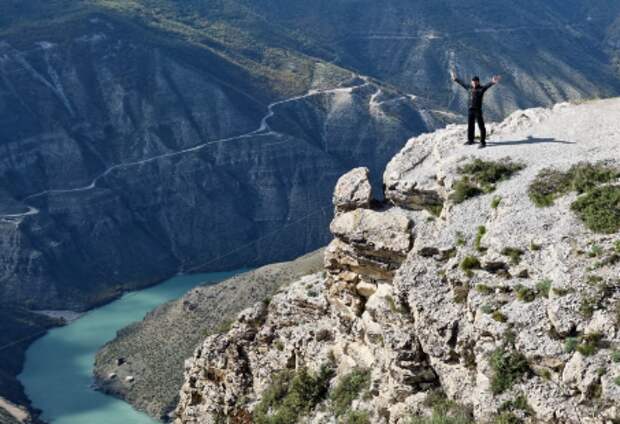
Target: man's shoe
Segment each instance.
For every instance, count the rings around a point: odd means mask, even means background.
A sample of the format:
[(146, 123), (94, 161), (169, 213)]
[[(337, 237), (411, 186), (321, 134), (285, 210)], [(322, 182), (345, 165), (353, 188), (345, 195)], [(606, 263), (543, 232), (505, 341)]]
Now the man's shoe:
[(463, 144), (465, 145), (472, 145), (475, 143), (472, 141), (468, 141)]
[(481, 144), (477, 147), (480, 149), (482, 149), (486, 148), (486, 144)]

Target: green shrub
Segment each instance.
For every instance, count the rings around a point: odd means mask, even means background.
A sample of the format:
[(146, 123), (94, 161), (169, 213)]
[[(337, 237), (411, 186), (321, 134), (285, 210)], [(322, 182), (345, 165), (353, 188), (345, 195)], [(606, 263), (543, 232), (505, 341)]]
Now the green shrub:
[(474, 246), (479, 252), (483, 252), (487, 250), (487, 248), (483, 247), (481, 243), (483, 238), (486, 233), (486, 228), (483, 226), (479, 226), (478, 229), (474, 244)]
[(515, 290), (517, 299), (519, 300), (527, 303), (532, 302), (536, 299), (537, 292), (534, 290), (520, 284), (516, 286), (515, 285)]
[(345, 424), (369, 424), (371, 423), (368, 411), (352, 411), (347, 413), (344, 421)]
[(456, 181), (453, 187), (453, 191), (450, 196), (450, 200), (457, 204), (464, 202), (464, 201), (477, 196), (484, 193), (481, 189), (467, 177), (463, 177)]
[(517, 417), (514, 413), (510, 412), (502, 412), (500, 415), (496, 416), (492, 422), (492, 424), (523, 424), (523, 420)]
[(579, 309), (580, 314), (586, 318), (592, 318), (594, 311), (598, 308), (598, 304), (597, 300), (591, 297), (585, 297), (581, 300), (578, 311)]
[(528, 189), (528, 194), (533, 203), (539, 207), (547, 207), (553, 205), (556, 198), (565, 193), (568, 189), (570, 182), (568, 176), (564, 173), (560, 171), (551, 169), (543, 169), (538, 174), (534, 180), (530, 185)]
[(517, 265), (521, 262), (521, 258), (525, 252), (522, 250), (518, 248), (510, 247), (505, 247), (501, 252), (501, 254), (505, 256), (510, 258), (513, 265)]
[(501, 203), (502, 199), (500, 196), (495, 196), (492, 200), (491, 205), (490, 205), (492, 209), (497, 209)]
[(410, 424), (475, 424), (471, 411), (465, 407), (447, 399), (444, 394), (438, 391), (430, 393), (424, 403), (427, 407), (432, 408), (432, 415), (429, 417), (412, 417), (410, 420)]
[(539, 293), (546, 298), (550, 297), (549, 296), (550, 291), (552, 283), (551, 280), (547, 279), (543, 279), (536, 284), (536, 288), (538, 292)]
[(344, 376), (338, 383), (330, 394), (331, 403), (334, 414), (339, 417), (347, 412), (352, 402), (359, 397), (360, 393), (365, 390), (368, 390), (370, 386), (370, 370), (356, 369)]
[[(495, 424), (502, 423), (519, 423), (523, 422), (512, 413), (515, 411), (519, 411), (526, 416), (531, 416), (535, 415), (535, 414), (532, 408), (528, 403), (526, 396), (521, 393), (512, 400), (507, 401), (501, 404), (498, 410), (500, 414), (494, 421)], [(504, 417), (502, 421), (502, 417)]]
[(573, 337), (569, 337), (565, 339), (564, 348), (565, 352), (569, 353), (573, 353), (576, 349), (576, 348), (579, 343), (579, 338)]
[(603, 252), (603, 250), (599, 245), (593, 244), (595, 245), (592, 245), (589, 252), (588, 251), (588, 256), (592, 257), (596, 257), (600, 256)]
[(612, 361), (615, 363), (620, 363), (620, 351), (616, 350), (612, 352), (611, 357)]
[(460, 174), (471, 176), (473, 181), (484, 187), (493, 185), (494, 184), (508, 179), (521, 170), (524, 169), (524, 165), (517, 163), (511, 161), (507, 158), (500, 161), (487, 161), (477, 158), (457, 169)]
[(566, 172), (550, 169), (541, 170), (528, 189), (528, 193), (530, 198), (537, 207), (547, 207), (552, 205), (556, 199), (571, 191), (575, 191), (578, 193), (585, 193), (594, 189), (599, 185), (611, 182), (620, 177), (620, 173), (618, 169), (607, 164), (603, 163), (592, 164), (586, 163), (581, 163), (573, 166)]
[(489, 295), (493, 293), (494, 291), (494, 289), (484, 284), (477, 284), (475, 288), (477, 292), (478, 292), (483, 295)]
[(620, 253), (620, 240), (614, 242), (614, 250), (618, 253)]
[(564, 350), (568, 353), (572, 353), (576, 351), (580, 353), (584, 356), (590, 356), (597, 352), (599, 348), (601, 343), (602, 337), (599, 333), (594, 333), (592, 334), (586, 335), (578, 337), (570, 337), (565, 340)]
[(306, 369), (302, 369), (295, 373), (289, 369), (276, 374), (271, 384), (264, 393), (260, 403), (256, 407), (253, 418), (256, 424), (294, 424), (299, 422), (299, 418), (307, 414), (319, 403), (327, 397), (329, 386), (329, 382), (333, 376), (333, 370), (327, 367), (322, 367), (318, 373), (311, 373)]
[(531, 241), (530, 244), (530, 250), (533, 251), (540, 251), (541, 247), (538, 243), (537, 245), (534, 241)]
[(508, 318), (502, 312), (498, 311), (494, 311), (492, 314), (492, 317), (495, 321), (504, 323), (507, 322)]
[(481, 264), (478, 258), (477, 258), (473, 256), (467, 256), (461, 261), (460, 266), (460, 268), (468, 275), (472, 275), (472, 270), (476, 270), (481, 268)]
[(580, 194), (591, 190), (602, 184), (611, 182), (620, 177), (620, 173), (618, 169), (603, 163), (592, 164), (588, 163), (582, 163), (571, 167), (568, 173), (570, 178), (570, 190), (575, 191)]
[(495, 394), (499, 394), (512, 387), (512, 385), (524, 375), (529, 372), (529, 365), (524, 355), (514, 350), (507, 350), (506, 347), (500, 347), (491, 354), (490, 360), (490, 364), (493, 371), (493, 375), (491, 381), (491, 391)]
[(485, 304), (480, 306), (480, 311), (484, 313), (485, 314), (492, 314), (495, 310), (493, 306), (488, 304)]
[(463, 176), (454, 184), (452, 193), (450, 199), (455, 203), (459, 203), (484, 193), (494, 192), (496, 183), (509, 179), (511, 176), (524, 168), (522, 164), (512, 162), (508, 159), (504, 159), (500, 161), (486, 161), (479, 159), (475, 159), (456, 170)]
[(595, 232), (609, 234), (618, 232), (620, 229), (620, 186), (606, 186), (594, 189), (573, 202), (571, 208), (584, 222), (587, 228)]
[(620, 386), (620, 377), (617, 377), (614, 379), (614, 383), (618, 386)]

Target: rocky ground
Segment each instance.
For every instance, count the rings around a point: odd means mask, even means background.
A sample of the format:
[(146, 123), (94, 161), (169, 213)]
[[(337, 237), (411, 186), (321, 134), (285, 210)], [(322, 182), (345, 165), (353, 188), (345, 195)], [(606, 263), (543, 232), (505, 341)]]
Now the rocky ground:
[(325, 271), (304, 277), (272, 298), (243, 311), (227, 333), (209, 336), (185, 364), (185, 379), (176, 413), (176, 423), (336, 423), (435, 423), (614, 423), (620, 419), (620, 185), (620, 159), (617, 148), (620, 99), (574, 105), (562, 104), (553, 108), (519, 111), (491, 128), (492, 138), (486, 151), (463, 145), (466, 129), (460, 125), (410, 140), (388, 165), (384, 175), (385, 202), (374, 201), (366, 169), (357, 169), (341, 178), (334, 193), (336, 215), (330, 226), (334, 239), (325, 252)]
[[(237, 276), (218, 284), (195, 288), (179, 299), (160, 306), (146, 316), (144, 320), (122, 330), (114, 340), (106, 344), (97, 354), (95, 366), (95, 375), (102, 390), (123, 399), (154, 417), (165, 420), (178, 401), (178, 393), (183, 382), (183, 363), (207, 335), (225, 331), (240, 311), (259, 301), (269, 299), (277, 290), (304, 275), (316, 272), (322, 268), (322, 249), (292, 261), (270, 265)], [(125, 380), (129, 376), (133, 377), (132, 381)]]

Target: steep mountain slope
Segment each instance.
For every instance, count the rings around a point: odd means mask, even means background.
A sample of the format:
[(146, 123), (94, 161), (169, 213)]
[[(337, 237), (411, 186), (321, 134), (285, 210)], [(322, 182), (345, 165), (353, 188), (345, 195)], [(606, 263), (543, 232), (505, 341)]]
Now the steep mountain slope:
[[(308, 94), (270, 104), (249, 71), (205, 50), (175, 42), (170, 46), (147, 41), (141, 37), (156, 36), (123, 21), (92, 16), (81, 18), (65, 32), (73, 32), (66, 43), (42, 39), (36, 52), (24, 52), (9, 45), (3, 46), (5, 77), (2, 81), (4, 104), (2, 135), (6, 151), (0, 167), (6, 182), (2, 214), (3, 238), (7, 248), (2, 251), (3, 275), (0, 292), (4, 298), (45, 308), (83, 308), (109, 299), (123, 289), (143, 286), (181, 270), (227, 268), (269, 262), (307, 251), (326, 241), (317, 224), (326, 222), (327, 214), (319, 214), (329, 197), (329, 189), (341, 171), (360, 161), (379, 168), (394, 153), (403, 134), (415, 134), (441, 124), (445, 118), (435, 119), (420, 103), (393, 92), (376, 95), (380, 87), (327, 64), (313, 63)], [(289, 232), (308, 227), (310, 231), (292, 240), (286, 235), (221, 256), (303, 218), (310, 209), (318, 213)]]
[[(181, 298), (157, 308), (142, 321), (119, 332), (118, 337), (106, 345), (98, 352), (95, 364), (95, 375), (102, 390), (130, 402), (135, 407), (163, 420), (167, 420), (169, 414), (176, 406), (179, 391), (183, 382), (183, 363), (208, 334), (224, 331), (240, 311), (260, 301), (267, 301), (279, 290), (304, 275), (315, 273), (322, 269), (323, 249), (289, 262), (271, 264), (253, 271), (239, 275), (214, 286), (205, 286), (194, 289)], [(124, 379), (130, 374), (135, 379), (130, 383)], [(123, 363), (118, 365), (118, 358), (123, 358)]]
[(209, 336), (186, 365), (186, 377), (177, 411), (176, 423), (245, 422), (299, 422), (428, 423), (451, 419), (456, 422), (599, 424), (620, 420), (620, 253), (620, 157), (617, 150), (620, 98), (577, 105), (561, 104), (551, 109), (517, 111), (502, 123), (493, 125), (494, 140), (484, 152), (460, 145), (466, 129), (460, 125), (412, 139), (390, 162), (384, 174), (386, 202), (373, 201), (366, 170), (359, 168), (341, 177), (335, 191), (336, 216), (329, 227), (334, 237), (325, 254), (325, 272), (306, 276), (273, 298), (269, 304), (257, 304), (240, 314), (228, 333)]

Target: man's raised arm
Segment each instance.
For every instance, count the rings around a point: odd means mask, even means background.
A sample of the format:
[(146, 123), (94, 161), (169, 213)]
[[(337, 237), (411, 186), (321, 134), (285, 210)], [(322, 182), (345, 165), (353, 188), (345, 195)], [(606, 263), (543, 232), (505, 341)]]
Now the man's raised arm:
[(462, 87), (467, 90), (469, 90), (469, 86), (467, 86), (464, 82), (459, 79), (455, 71), (453, 70), (450, 71), (451, 79)]
[(501, 76), (497, 75), (493, 77), (490, 82), (483, 87), (483, 88), (485, 91), (497, 84), (501, 81)]

